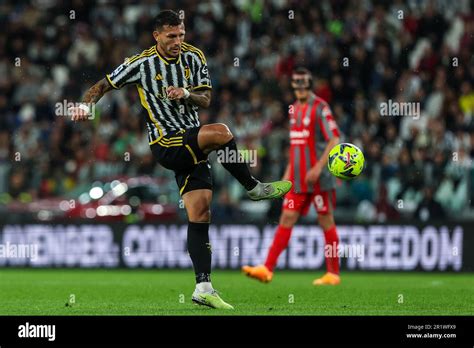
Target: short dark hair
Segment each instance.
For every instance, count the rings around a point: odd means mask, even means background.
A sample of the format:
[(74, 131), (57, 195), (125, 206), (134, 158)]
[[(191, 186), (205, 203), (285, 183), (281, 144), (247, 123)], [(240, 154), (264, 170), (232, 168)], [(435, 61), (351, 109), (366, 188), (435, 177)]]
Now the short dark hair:
[(307, 75), (312, 76), (311, 72), (306, 68), (300, 66), (295, 68), (292, 73), (294, 74), (303, 75)]
[(159, 13), (159, 14), (155, 16), (153, 23), (153, 28), (158, 31), (162, 29), (164, 25), (174, 26), (178, 26), (179, 25), (183, 22), (182, 20), (176, 12), (172, 10), (164, 10)]

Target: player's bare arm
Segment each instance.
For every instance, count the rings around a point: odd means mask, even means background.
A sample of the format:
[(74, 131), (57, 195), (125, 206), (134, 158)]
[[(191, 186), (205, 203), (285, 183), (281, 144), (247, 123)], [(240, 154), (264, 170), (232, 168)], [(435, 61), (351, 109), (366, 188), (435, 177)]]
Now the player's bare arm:
[[(83, 98), (82, 103), (87, 104), (97, 103), (102, 97), (106, 93), (112, 89), (110, 84), (105, 78), (96, 83), (92, 87), (87, 90)], [(76, 121), (87, 120), (89, 116), (89, 113), (86, 108), (82, 108), (79, 106), (71, 109), (70, 112), (72, 121)]]
[[(185, 98), (185, 99), (189, 98), (189, 99), (193, 104), (203, 108), (207, 108), (210, 106), (211, 98), (211, 90), (196, 91), (190, 92), (183, 88), (179, 88), (172, 86), (167, 88), (168, 98), (172, 100), (177, 99)], [(189, 95), (186, 94), (188, 91)]]
[(289, 180), (290, 178), (290, 164), (288, 163), (285, 170), (284, 174), (282, 178), (282, 180)]
[(196, 105), (200, 107), (207, 108), (210, 106), (211, 98), (211, 91), (209, 90), (204, 90), (206, 91), (202, 91), (190, 92), (190, 100)]
[(85, 94), (83, 98), (83, 102), (86, 103), (95, 103), (99, 101), (106, 92), (111, 91), (112, 87), (108, 81), (104, 77), (103, 79), (99, 81), (90, 88), (89, 89)]
[(322, 170), (327, 164), (328, 160), (328, 156), (331, 149), (339, 143), (340, 139), (339, 137), (332, 137), (328, 142), (326, 146), (323, 154), (317, 163), (308, 171), (306, 175), (305, 180), (307, 184), (313, 184), (318, 180)]

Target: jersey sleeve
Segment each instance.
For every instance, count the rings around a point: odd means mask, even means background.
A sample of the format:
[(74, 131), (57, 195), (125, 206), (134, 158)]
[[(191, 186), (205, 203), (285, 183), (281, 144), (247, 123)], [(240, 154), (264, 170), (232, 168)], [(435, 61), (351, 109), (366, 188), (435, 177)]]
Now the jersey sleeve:
[(334, 119), (332, 112), (330, 108), (327, 104), (323, 103), (318, 107), (316, 116), (318, 120), (320, 126), (324, 137), (327, 142), (332, 138), (340, 136), (340, 132), (338, 127)]
[(112, 87), (116, 89), (120, 89), (125, 85), (139, 82), (141, 77), (140, 74), (140, 67), (142, 60), (140, 59), (132, 60), (134, 58), (127, 60), (116, 68), (112, 73), (106, 75), (106, 78)]
[(197, 58), (196, 56), (197, 63), (196, 61), (195, 69), (193, 72), (193, 80), (195, 84), (192, 89), (194, 91), (212, 89), (212, 85), (206, 59), (200, 50)]

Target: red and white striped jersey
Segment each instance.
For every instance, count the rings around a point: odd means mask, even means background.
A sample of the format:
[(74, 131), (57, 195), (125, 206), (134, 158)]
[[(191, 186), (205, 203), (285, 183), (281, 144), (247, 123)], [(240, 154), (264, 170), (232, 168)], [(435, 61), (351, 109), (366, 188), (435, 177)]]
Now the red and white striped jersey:
[(335, 179), (329, 172), (326, 166), (323, 169), (320, 178), (315, 184), (310, 186), (306, 185), (305, 180), (306, 173), (315, 165), (323, 153), (329, 140), (334, 137), (339, 137), (339, 130), (328, 105), (324, 100), (313, 94), (311, 94), (306, 104), (302, 104), (297, 101), (293, 103), (289, 110), (290, 130), (290, 180), (293, 184), (292, 191), (296, 193), (312, 192), (317, 191), (326, 191), (335, 188)]

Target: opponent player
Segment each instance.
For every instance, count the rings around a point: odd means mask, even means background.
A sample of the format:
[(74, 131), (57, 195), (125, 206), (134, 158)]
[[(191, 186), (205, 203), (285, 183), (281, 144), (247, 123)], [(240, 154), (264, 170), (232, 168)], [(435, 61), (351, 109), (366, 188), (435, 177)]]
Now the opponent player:
[[(273, 271), (279, 256), (288, 245), (292, 229), (300, 215), (306, 215), (310, 207), (310, 203), (314, 205), (317, 211), (319, 224), (324, 231), (325, 241), (325, 249), (329, 246), (331, 252), (324, 255), (337, 255), (337, 248), (339, 240), (332, 212), (335, 204), (335, 179), (329, 172), (327, 168), (327, 161), (330, 150), (339, 143), (339, 131), (328, 104), (312, 92), (312, 75), (306, 68), (298, 68), (293, 72), (291, 84), (297, 100), (291, 107), (289, 112), (290, 128), (290, 161), (286, 169), (283, 179), (289, 179), (293, 185), (292, 190), (284, 197), (283, 208), (278, 227), (264, 265), (254, 267), (245, 266), (241, 269), (248, 276), (264, 282), (271, 282), (273, 275)], [(313, 285), (336, 285), (340, 283), (339, 270), (339, 256), (326, 256), (326, 263), (327, 273), (320, 278), (313, 281)]]
[[(238, 153), (232, 133), (225, 124), (200, 125), (198, 114), (198, 107), (209, 108), (211, 97), (211, 81), (205, 57), (202, 51), (184, 41), (185, 26), (175, 11), (166, 10), (159, 13), (155, 18), (153, 36), (156, 41), (155, 45), (139, 54), (127, 59), (110, 74), (97, 83), (86, 92), (81, 105), (72, 110), (72, 120), (86, 120), (91, 113), (87, 104), (95, 103), (107, 92), (112, 89), (118, 89), (130, 84), (136, 85), (143, 106), (146, 110), (148, 132), (150, 147), (157, 161), (166, 168), (174, 171), (180, 194), (182, 195), (188, 218), (187, 247), (195, 270), (196, 287), (191, 299), (196, 303), (216, 308), (233, 309), (233, 307), (222, 300), (212, 286), (210, 277), (211, 269), (211, 247), (209, 241), (210, 206), (212, 195), (212, 181), (208, 154), (215, 149)], [(241, 163), (223, 163), (224, 167), (244, 186), (252, 200), (280, 198), (290, 190), (292, 184), (288, 181), (279, 181), (271, 183), (262, 183), (252, 177), (246, 164)]]

